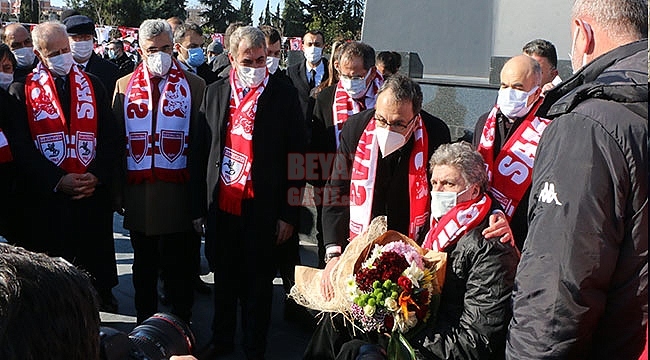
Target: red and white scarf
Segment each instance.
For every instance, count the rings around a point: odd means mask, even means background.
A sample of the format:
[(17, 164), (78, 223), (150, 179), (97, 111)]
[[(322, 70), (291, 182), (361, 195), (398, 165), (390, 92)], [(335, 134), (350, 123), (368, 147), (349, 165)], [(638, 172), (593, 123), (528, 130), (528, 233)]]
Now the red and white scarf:
[(187, 163), (188, 143), (192, 100), (190, 86), (177, 61), (173, 61), (165, 81), (156, 110), (152, 108), (154, 103), (151, 77), (146, 66), (142, 63), (136, 68), (128, 84), (124, 101), (124, 112), (127, 143), (127, 182), (134, 184), (158, 180), (175, 183), (185, 183), (189, 178)]
[(219, 208), (225, 212), (236, 215), (241, 215), (241, 205), (242, 199), (254, 197), (253, 187), (250, 175), (253, 159), (253, 131), (258, 99), (266, 87), (269, 78), (268, 71), (264, 80), (258, 87), (250, 89), (246, 95), (238, 80), (234, 66), (229, 75), (231, 90), (229, 117), (226, 133), (225, 144), (222, 156), (219, 189)]
[[(350, 186), (350, 240), (362, 233), (370, 223), (371, 217), (377, 164), (380, 150), (375, 135), (376, 122), (373, 117), (369, 122), (361, 136), (356, 151), (353, 163)], [(428, 144), (428, 135), (419, 114), (414, 121), (416, 121), (416, 128), (413, 134), (415, 142), (409, 158), (409, 170), (408, 177), (410, 206), (409, 237), (413, 239), (417, 237), (419, 230), (426, 222), (428, 218), (429, 202), (427, 172)]]
[(9, 145), (8, 141), (6, 137), (1, 128), (0, 129), (0, 164), (9, 162), (13, 160), (12, 154)]
[(430, 229), (426, 236), (423, 248), (438, 251), (442, 251), (447, 247), (455, 243), (468, 231), (479, 225), (488, 214), (491, 207), (492, 201), (489, 196), (483, 194), (482, 196), (472, 200), (460, 203), (450, 210), (438, 220), (431, 216)]
[(34, 71), (26, 78), (25, 89), (28, 120), (31, 134), (37, 148), (46, 158), (69, 173), (85, 173), (90, 162), (95, 158), (97, 141), (97, 112), (95, 94), (90, 78), (76, 66), (72, 66), (68, 78), (68, 87), (71, 91), (70, 102), (70, 119), (66, 119), (59, 98), (54, 81), (48, 68), (40, 62)]
[(484, 159), (488, 172), (489, 190), (500, 204), (509, 220), (532, 182), (532, 171), (537, 147), (541, 136), (545, 128), (550, 124), (551, 120), (538, 117), (534, 115), (543, 100), (541, 97), (531, 109), (520, 125), (504, 145), (495, 160), (494, 153), (494, 143), (498, 109), (496, 105), (489, 114), (482, 132), (478, 149)]
[[(350, 97), (343, 87), (341, 81), (339, 81), (336, 86), (334, 102), (333, 103), (333, 119), (335, 134), (336, 145), (338, 149), (340, 138), (340, 133), (349, 116), (353, 115), (362, 111), (360, 106), (357, 101)], [(367, 110), (375, 107), (376, 97), (377, 91), (383, 83), (383, 79), (382, 74), (375, 70), (374, 77), (368, 87), (365, 94), (364, 103)]]

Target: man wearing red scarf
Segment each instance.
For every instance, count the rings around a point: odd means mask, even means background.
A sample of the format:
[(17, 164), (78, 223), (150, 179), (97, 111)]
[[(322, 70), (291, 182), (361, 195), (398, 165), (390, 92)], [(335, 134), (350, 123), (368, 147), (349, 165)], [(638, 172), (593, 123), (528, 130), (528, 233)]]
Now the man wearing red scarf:
[(532, 172), (537, 146), (542, 133), (550, 121), (546, 119), (535, 116), (535, 112), (542, 102), (541, 91), (542, 70), (538, 62), (528, 55), (518, 55), (505, 62), (501, 72), (501, 86), (496, 104), (492, 110), (480, 117), (475, 127), (473, 144), (483, 156), (488, 171), (489, 191), (501, 205), (510, 224), (517, 247), (522, 249), (528, 227), (526, 213), (532, 178)]
[(126, 176), (122, 183), (123, 189), (124, 227), (129, 229), (134, 252), (133, 271), (137, 320), (139, 324), (157, 312), (157, 295), (158, 273), (161, 269), (166, 295), (172, 307), (172, 313), (189, 323), (193, 301), (193, 286), (196, 276), (196, 257), (200, 249), (200, 237), (193, 227), (189, 209), (189, 185), (188, 154), (193, 144), (189, 139), (198, 117), (198, 111), (206, 84), (201, 78), (182, 69), (180, 65), (171, 55), (173, 47), (171, 28), (165, 20), (144, 20), (140, 28), (140, 46), (138, 50), (143, 59), (133, 73), (118, 80), (113, 103), (113, 112), (121, 126), (126, 143), (122, 165), (126, 172)]
[[(449, 129), (443, 121), (421, 110), (422, 93), (418, 84), (404, 75), (393, 75), (378, 90), (376, 108), (351, 116), (343, 127), (332, 174), (325, 188), (323, 212), (323, 225), (327, 264), (325, 268), (326, 274), (331, 270), (348, 241), (364, 231), (375, 216), (387, 215), (388, 229), (398, 231), (420, 242), (427, 224), (429, 198), (428, 176), (426, 166), (429, 157), (439, 145), (450, 141)], [(332, 286), (327, 280), (322, 286), (323, 293), (327, 299), (333, 292)], [(323, 279), (329, 279), (325, 274)]]
[(98, 78), (82, 71), (74, 64), (65, 26), (55, 22), (46, 22), (36, 26), (32, 32), (35, 52), (41, 62), (27, 78), (24, 85), (26, 102), (27, 120), (16, 124), (15, 138), (12, 144), (14, 158), (24, 181), (26, 211), (34, 218), (33, 226), (25, 229), (27, 242), (23, 246), (31, 250), (63, 257), (77, 266), (89, 272), (102, 301), (103, 311), (117, 311), (117, 303), (110, 290), (118, 284), (113, 235), (113, 216), (110, 191), (119, 152), (119, 136), (106, 91)]
[(269, 76), (266, 65), (267, 49), (264, 33), (258, 28), (246, 26), (237, 29), (231, 36), (229, 57), (232, 65), (231, 75), (212, 84), (207, 88), (200, 110), (199, 129), (190, 156), (190, 177), (193, 200), (192, 215), (197, 222), (206, 221), (206, 254), (215, 278), (215, 311), (211, 344), (202, 358), (232, 352), (234, 348), (238, 303), (241, 304), (241, 319), (243, 331), (243, 350), (248, 359), (264, 359), (272, 298), (272, 283), (275, 273), (274, 248), (290, 238), (297, 224), (300, 204), (289, 203), (288, 191), (304, 187), (304, 179), (289, 180), (288, 156), (304, 154), (305, 139), (304, 122), (295, 88), (285, 82)]

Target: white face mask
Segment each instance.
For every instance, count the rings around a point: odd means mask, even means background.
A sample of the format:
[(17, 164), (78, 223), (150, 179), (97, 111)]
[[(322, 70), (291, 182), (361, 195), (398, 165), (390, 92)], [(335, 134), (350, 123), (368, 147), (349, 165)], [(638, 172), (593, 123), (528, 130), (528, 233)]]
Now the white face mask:
[(270, 56), (266, 58), (266, 65), (268, 69), (270, 74), (274, 74), (277, 70), (279, 66), (280, 58), (272, 57), (270, 57)]
[(165, 76), (168, 72), (171, 66), (172, 59), (170, 54), (161, 51), (157, 51), (146, 58), (146, 64), (149, 71), (153, 76), (161, 77)]
[(58, 76), (64, 76), (68, 75), (72, 66), (74, 62), (73, 56), (71, 52), (66, 53), (62, 54), (48, 58), (47, 59), (47, 65), (51, 72)]
[(370, 84), (365, 83), (370, 75), (370, 71), (368, 71), (366, 75), (363, 79), (351, 79), (342, 77), (340, 78), (341, 84), (344, 89), (348, 95), (354, 99), (362, 98), (365, 94), (369, 85)]
[(405, 136), (399, 133), (392, 131), (387, 128), (377, 126), (375, 130), (375, 135), (377, 138), (378, 144), (381, 151), (383, 157), (387, 156), (399, 149), (405, 144), (407, 140)]
[(304, 56), (306, 60), (310, 63), (314, 64), (319, 62), (321, 60), (322, 54), (322, 48), (314, 46), (310, 46), (312, 47), (304, 47), (303, 50)]
[(498, 93), (497, 104), (501, 112), (510, 119), (521, 117), (527, 115), (534, 103), (527, 104), (528, 98), (534, 94), (538, 88), (536, 85), (530, 92), (527, 92), (510, 88), (504, 88), (499, 90)]
[(10, 73), (0, 72), (0, 87), (5, 90), (7, 90), (9, 86), (13, 81), (13, 73)]
[(457, 202), (457, 198), (467, 191), (468, 188), (458, 193), (452, 192), (445, 192), (431, 191), (431, 213), (434, 218), (439, 219), (443, 216), (450, 210), (456, 206)]
[(238, 66), (237, 72), (239, 80), (242, 84), (242, 85), (251, 89), (256, 87), (260, 85), (264, 80), (266, 76), (267, 70), (266, 66), (264, 67), (257, 68), (241, 66)]
[[(575, 43), (576, 43), (579, 32), (579, 28), (577, 26), (574, 34), (573, 41), (572, 39), (571, 51), (568, 55), (571, 62), (573, 73), (575, 73), (578, 71), (587, 64), (587, 55), (585, 52), (582, 57), (582, 62), (580, 66), (576, 66), (574, 57), (575, 47)], [(590, 28), (589, 24), (583, 21), (585, 28), (590, 29)]]
[(30, 67), (34, 64), (35, 55), (33, 47), (25, 47), (12, 51), (17, 61), (17, 66), (25, 68), (26, 67)]
[(74, 59), (78, 62), (83, 62), (89, 59), (93, 51), (94, 46), (92, 40), (79, 41), (75, 41), (71, 40), (70, 43), (70, 49)]

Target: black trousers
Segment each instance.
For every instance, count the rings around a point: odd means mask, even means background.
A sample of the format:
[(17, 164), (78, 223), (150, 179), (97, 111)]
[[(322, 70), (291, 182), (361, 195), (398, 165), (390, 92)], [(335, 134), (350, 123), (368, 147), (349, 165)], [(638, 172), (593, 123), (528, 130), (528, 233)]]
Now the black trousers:
[(272, 281), (275, 275), (275, 268), (273, 247), (275, 242), (274, 231), (254, 215), (254, 201), (243, 201), (241, 217), (215, 210), (207, 221), (206, 238), (214, 244), (210, 248), (215, 284), (214, 298), (215, 310), (212, 327), (214, 344), (233, 345), (236, 326), (238, 302), (241, 307), (241, 325), (243, 332), (243, 348), (248, 359), (260, 359), (264, 357), (271, 314), (273, 288)]
[(141, 232), (131, 231), (131, 241), (134, 251), (133, 274), (133, 282), (135, 290), (135, 303), (138, 324), (145, 320), (157, 312), (158, 298), (157, 286), (158, 282), (158, 270), (162, 270), (168, 297), (172, 307), (171, 312), (189, 324), (194, 297), (192, 282), (195, 272), (193, 260), (193, 253), (194, 242), (200, 241), (197, 234), (193, 231), (152, 236), (147, 236)]

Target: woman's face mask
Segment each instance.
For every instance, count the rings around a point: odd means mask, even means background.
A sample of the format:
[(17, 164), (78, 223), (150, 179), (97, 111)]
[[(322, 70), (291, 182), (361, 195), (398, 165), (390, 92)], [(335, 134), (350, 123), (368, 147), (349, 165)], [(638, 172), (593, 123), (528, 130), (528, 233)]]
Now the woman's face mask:
[(0, 88), (7, 90), (9, 86), (13, 81), (13, 73), (10, 73), (0, 72)]
[(458, 197), (465, 193), (469, 188), (467, 188), (459, 192), (433, 191), (431, 193), (431, 214), (437, 219), (439, 219), (456, 206)]

